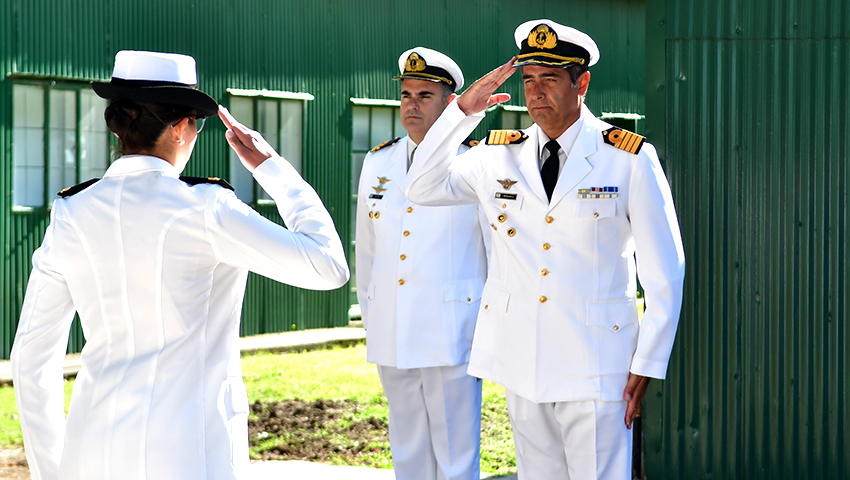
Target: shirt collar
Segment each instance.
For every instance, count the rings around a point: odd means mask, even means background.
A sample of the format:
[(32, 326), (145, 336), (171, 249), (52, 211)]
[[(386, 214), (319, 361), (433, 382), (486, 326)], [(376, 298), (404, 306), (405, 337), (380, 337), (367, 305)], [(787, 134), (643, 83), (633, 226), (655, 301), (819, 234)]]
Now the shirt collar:
[(160, 158), (146, 155), (126, 155), (121, 157), (110, 165), (104, 174), (104, 178), (109, 177), (125, 175), (150, 171), (158, 171), (167, 177), (179, 178), (179, 173), (173, 165), (166, 161)]
[[(563, 132), (559, 137), (555, 139), (559, 144), (564, 153), (568, 156), (577, 138), (583, 127), (584, 121), (584, 117), (583, 115)], [(545, 146), (551, 139), (543, 132), (542, 128), (537, 127), (538, 136), (538, 158), (542, 158), (544, 154)]]

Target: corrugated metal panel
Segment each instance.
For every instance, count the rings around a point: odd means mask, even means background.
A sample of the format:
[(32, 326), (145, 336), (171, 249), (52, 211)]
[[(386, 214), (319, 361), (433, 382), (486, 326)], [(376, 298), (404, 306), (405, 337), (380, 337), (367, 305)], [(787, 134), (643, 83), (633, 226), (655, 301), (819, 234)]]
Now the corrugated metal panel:
[(850, 212), (848, 208), (850, 145), (846, 135), (850, 126), (850, 3), (840, 0), (807, 2), (722, 0), (715, 2), (649, 0), (648, 13), (648, 72), (664, 71), (663, 79), (650, 77), (646, 100), (661, 100), (663, 118), (647, 114), (649, 140), (664, 145), (662, 153), (679, 212), (688, 266), (681, 322), (667, 380), (654, 384), (645, 404), (647, 478), (658, 479), (705, 478), (744, 479), (849, 478), (850, 424), (850, 357), (847, 340), (850, 257)]
[[(584, 30), (598, 40), (603, 59), (595, 68), (588, 104), (596, 112), (643, 113), (644, 40), (643, 0), (544, 0), (524, 4), (491, 0), (442, 0), (424, 5), (413, 0), (281, 2), (276, 0), (229, 1), (219, 0), (151, 0), (143, 2), (124, 0), (9, 0), (0, 3), (0, 53), (5, 74), (13, 73), (103, 80), (110, 76), (115, 51), (122, 49), (155, 50), (192, 54), (199, 63), (200, 88), (227, 104), (227, 88), (280, 90), (313, 94), (315, 100), (307, 102), (305, 124), (304, 175), (323, 198), (346, 245), (351, 243), (350, 195), (351, 97), (398, 99), (398, 84), (390, 80), (396, 73), (398, 55), (415, 44), (443, 50), (463, 67), (469, 83), (517, 53), (512, 32), (522, 20), (550, 17)], [(33, 252), (39, 243), (47, 221), (46, 214), (10, 214), (11, 85), (8, 76), (0, 76), (0, 103), (2, 162), (0, 181), (4, 192), (0, 217), (4, 253), (0, 327), (0, 358), (8, 355)], [(345, 287), (331, 292), (306, 292), (252, 276), (249, 281), (242, 327), (242, 334), (330, 326), (347, 323), (348, 297)], [(186, 174), (228, 176), (228, 156), (221, 123), (212, 121), (201, 135)], [(519, 74), (504, 85), (518, 106), (524, 103)], [(258, 207), (265, 216), (277, 218), (276, 212)], [(493, 116), (478, 132), (491, 127), (497, 116)]]

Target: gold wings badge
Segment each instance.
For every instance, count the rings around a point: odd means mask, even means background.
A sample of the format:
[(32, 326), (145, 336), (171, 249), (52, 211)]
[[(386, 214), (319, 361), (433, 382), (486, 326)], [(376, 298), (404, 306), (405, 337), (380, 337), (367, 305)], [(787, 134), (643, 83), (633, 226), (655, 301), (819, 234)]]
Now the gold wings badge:
[(506, 190), (510, 190), (510, 189), (513, 185), (517, 183), (517, 181), (509, 180), (511, 179), (507, 178), (503, 180), (501, 180), (497, 179), (497, 182)]
[(391, 181), (391, 180), (385, 177), (377, 177), (380, 184), (382, 186), (386, 183)]
[(378, 193), (380, 193), (386, 191), (386, 189), (380, 186), (373, 186), (372, 188)]

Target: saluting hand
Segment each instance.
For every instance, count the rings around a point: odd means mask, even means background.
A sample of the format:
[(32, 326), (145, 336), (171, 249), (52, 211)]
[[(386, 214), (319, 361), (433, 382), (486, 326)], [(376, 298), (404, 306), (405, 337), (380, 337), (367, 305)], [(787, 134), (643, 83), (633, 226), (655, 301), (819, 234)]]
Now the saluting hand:
[(517, 69), (513, 66), (517, 57), (513, 57), (510, 61), (490, 72), (473, 83), (458, 99), (458, 106), (466, 115), (470, 115), (478, 113), (493, 105), (505, 102), (511, 98), (510, 94), (504, 93), (494, 94), (495, 90), (501, 86)]
[(261, 134), (244, 126), (236, 120), (224, 106), (219, 105), (218, 114), (224, 124), (227, 128), (226, 134), (226, 138), (229, 144), (237, 154), (245, 168), (251, 172), (267, 159), (278, 155), (274, 148), (263, 138)]

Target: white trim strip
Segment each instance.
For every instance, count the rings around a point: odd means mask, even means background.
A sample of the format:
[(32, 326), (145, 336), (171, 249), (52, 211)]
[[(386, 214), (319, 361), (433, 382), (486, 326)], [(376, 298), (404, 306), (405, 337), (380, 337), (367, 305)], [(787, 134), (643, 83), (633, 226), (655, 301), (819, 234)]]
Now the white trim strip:
[(242, 89), (228, 88), (227, 93), (234, 96), (253, 97), (259, 97), (294, 100), (314, 100), (314, 96), (308, 93), (298, 92), (294, 92), (263, 90)]
[(351, 97), (350, 100), (351, 103), (356, 106), (388, 106), (397, 107), (401, 105), (401, 102), (398, 100), (374, 99), (362, 98), (357, 98)]

